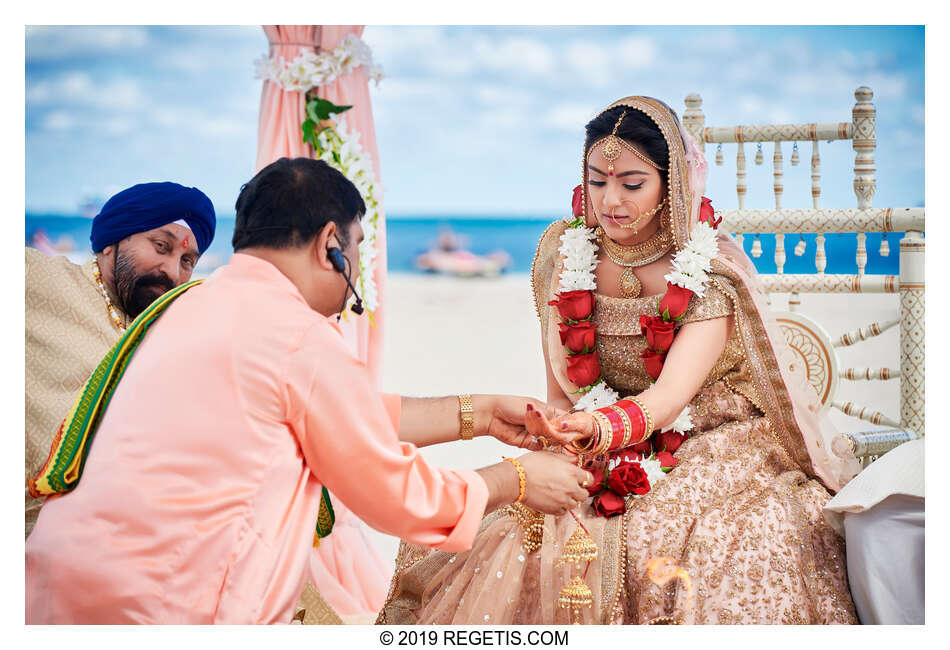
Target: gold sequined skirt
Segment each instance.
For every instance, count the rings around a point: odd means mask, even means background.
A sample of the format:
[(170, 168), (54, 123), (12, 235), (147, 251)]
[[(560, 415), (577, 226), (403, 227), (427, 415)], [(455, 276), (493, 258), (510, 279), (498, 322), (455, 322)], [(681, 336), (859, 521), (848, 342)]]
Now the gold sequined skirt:
[(563, 547), (578, 525), (570, 515), (544, 517), (541, 547), (529, 553), (523, 548), (523, 529), (517, 518), (504, 509), (486, 516), (470, 552), (449, 553), (401, 544), (391, 591), (377, 622), (388, 624), (570, 624), (576, 615), (585, 624), (681, 623), (686, 624), (857, 624), (847, 582), (843, 540), (825, 522), (820, 509), (831, 496), (819, 482), (804, 475), (772, 437), (766, 418), (746, 399), (720, 381), (704, 389), (693, 402), (696, 430), (675, 454), (681, 463), (645, 496), (635, 498), (624, 515), (607, 519), (595, 516), (587, 503), (576, 511), (598, 547), (598, 557), (588, 567), (585, 579), (591, 590), (593, 603), (574, 612), (557, 606), (560, 590), (583, 570), (559, 561)]

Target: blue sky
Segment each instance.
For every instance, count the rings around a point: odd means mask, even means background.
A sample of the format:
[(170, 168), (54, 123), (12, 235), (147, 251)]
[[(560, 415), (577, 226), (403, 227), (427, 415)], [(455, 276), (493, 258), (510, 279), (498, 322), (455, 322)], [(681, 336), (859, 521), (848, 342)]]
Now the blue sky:
[[(686, 94), (699, 92), (709, 126), (746, 123), (850, 120), (854, 88), (866, 84), (874, 90), (878, 119), (876, 207), (914, 207), (924, 201), (924, 28), (915, 27), (368, 27), (364, 37), (388, 76), (372, 92), (387, 211), (392, 214), (520, 214), (562, 216), (568, 209), (571, 189), (578, 181), (584, 123), (603, 106), (626, 94), (648, 94), (662, 99), (681, 112)], [(253, 77), (253, 61), (267, 49), (260, 27), (131, 27), (31, 27), (26, 30), (26, 208), (32, 212), (75, 213), (84, 196), (109, 194), (136, 182), (171, 179), (206, 190), (221, 216), (231, 215), (238, 187), (253, 174), (261, 82)], [(851, 185), (853, 153), (847, 143), (821, 144), (824, 206), (855, 206)], [(810, 207), (809, 143), (801, 148), (802, 165), (790, 167), (791, 146), (785, 145), (785, 207)], [(721, 208), (735, 207), (733, 145), (724, 145), (726, 165), (713, 168), (706, 194)], [(764, 166), (749, 165), (749, 207), (771, 207), (771, 144), (766, 144)]]

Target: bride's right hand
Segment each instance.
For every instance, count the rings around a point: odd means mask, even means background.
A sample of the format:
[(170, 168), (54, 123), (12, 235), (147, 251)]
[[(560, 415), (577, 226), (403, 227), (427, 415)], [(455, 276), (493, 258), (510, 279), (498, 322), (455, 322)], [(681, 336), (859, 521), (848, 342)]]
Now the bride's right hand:
[(549, 421), (540, 411), (529, 406), (525, 421), (525, 426), (529, 434), (552, 445), (558, 445), (566, 447), (572, 441), (583, 441), (594, 435), (594, 419), (589, 413), (582, 411), (564, 414)]
[(526, 481), (525, 496), (523, 502), (528, 508), (548, 514), (563, 515), (584, 501), (589, 495), (584, 485), (592, 480), (592, 476), (589, 472), (578, 467), (562, 454), (540, 451), (523, 455), (518, 459), (524, 469)]

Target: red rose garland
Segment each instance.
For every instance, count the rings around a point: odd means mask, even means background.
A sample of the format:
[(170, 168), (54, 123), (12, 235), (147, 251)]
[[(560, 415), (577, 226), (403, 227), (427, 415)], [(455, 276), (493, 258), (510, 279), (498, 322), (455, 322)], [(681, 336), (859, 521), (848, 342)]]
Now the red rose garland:
[[(559, 337), (568, 352), (566, 374), (583, 395), (575, 406), (589, 411), (618, 402), (621, 397), (603, 381), (601, 368), (595, 347), (597, 325), (592, 321), (596, 284), (593, 272), (597, 262), (593, 230), (584, 224), (582, 187), (576, 186), (572, 198), (572, 211), (574, 218), (561, 238), (562, 244), (558, 251), (565, 259), (556, 299), (547, 304), (556, 307), (562, 320), (559, 324)], [(708, 198), (702, 197), (698, 221), (685, 248), (674, 256), (672, 272), (667, 275), (667, 291), (657, 303), (657, 316), (640, 316), (641, 333), (646, 337), (647, 347), (641, 354), (648, 375), (654, 380), (658, 379), (675, 336), (675, 324), (683, 317), (694, 294), (702, 296), (711, 260), (718, 252), (715, 230), (720, 223)], [(593, 498), (592, 507), (601, 516), (609, 517), (625, 512), (624, 497), (630, 494), (641, 495), (650, 491), (653, 482), (678, 463), (673, 454), (687, 437), (685, 431), (692, 427), (687, 407), (670, 429), (654, 434), (650, 438), (618, 452), (623, 456), (614, 456), (606, 472), (594, 468), (595, 481), (588, 491)]]

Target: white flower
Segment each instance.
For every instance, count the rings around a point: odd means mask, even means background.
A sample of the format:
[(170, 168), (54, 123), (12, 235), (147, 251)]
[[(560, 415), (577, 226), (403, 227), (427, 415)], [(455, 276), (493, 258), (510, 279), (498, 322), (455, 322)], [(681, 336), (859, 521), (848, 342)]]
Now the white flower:
[(639, 461), (640, 465), (646, 473), (652, 489), (656, 484), (656, 482), (661, 480), (667, 475), (662, 470), (660, 462), (654, 458), (644, 458)]
[(611, 405), (619, 400), (619, 394), (602, 381), (592, 386), (591, 390), (584, 394), (574, 405), (576, 409), (588, 412)]
[(716, 231), (706, 223), (704, 222), (698, 224), (693, 230), (690, 237), (689, 246), (696, 254), (701, 256), (708, 260), (715, 258), (718, 254), (718, 241)]
[(582, 271), (570, 271), (566, 270), (561, 273), (558, 287), (559, 291), (596, 290), (596, 279), (593, 273)]
[(309, 50), (300, 53), (292, 62), (288, 63), (281, 57), (275, 58), (262, 57), (254, 62), (256, 78), (272, 81), (286, 90), (303, 92), (330, 83), (340, 76), (347, 73), (360, 66), (366, 66), (368, 78), (378, 83), (382, 76), (382, 70), (373, 63), (371, 51), (367, 44), (354, 34), (350, 34), (332, 51), (319, 53)]
[(688, 404), (680, 413), (670, 426), (662, 430), (667, 431), (672, 430), (682, 434), (684, 434), (694, 428), (691, 418)]
[(689, 276), (675, 270), (663, 277), (669, 282), (687, 289), (693, 292), (700, 298), (704, 296), (705, 289), (704, 284), (708, 276), (704, 273), (699, 277)]
[(561, 273), (558, 287), (559, 291), (592, 290), (596, 289), (596, 279), (593, 272), (598, 262), (596, 258), (597, 246), (591, 241), (596, 237), (592, 229), (580, 227), (578, 228), (568, 228), (560, 237), (561, 244), (558, 250), (559, 254), (564, 258), (564, 267)]

